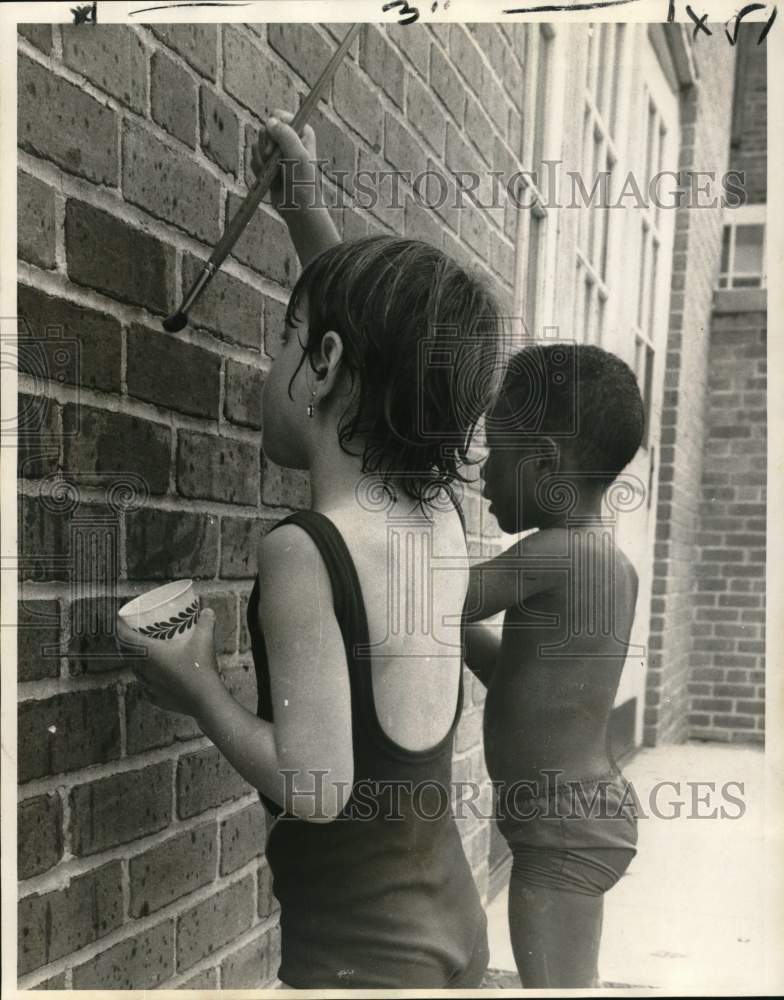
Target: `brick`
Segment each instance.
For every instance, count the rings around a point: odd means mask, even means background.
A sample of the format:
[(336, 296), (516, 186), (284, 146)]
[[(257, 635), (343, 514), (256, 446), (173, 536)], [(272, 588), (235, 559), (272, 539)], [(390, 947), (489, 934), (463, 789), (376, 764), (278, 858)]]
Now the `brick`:
[(181, 511), (167, 511), (148, 508), (126, 514), (126, 553), (128, 579), (166, 580), (191, 577), (198, 578), (214, 576), (217, 567), (218, 549), (218, 524), (215, 516)]
[(733, 714), (734, 715), (715, 715), (713, 718), (713, 726), (724, 727), (731, 729), (753, 729), (755, 725), (755, 720), (754, 716)]
[(224, 876), (230, 874), (264, 853), (266, 825), (264, 811), (259, 801), (228, 816), (220, 823), (220, 875)]
[(135, 918), (144, 917), (214, 880), (217, 856), (217, 825), (211, 821), (174, 837), (129, 860), (130, 903), (129, 914)]
[(115, 861), (71, 880), (67, 888), (24, 897), (18, 903), (18, 974), (23, 975), (38, 967), (54, 961), (100, 939), (122, 924), (122, 890), (120, 861)]
[(404, 173), (409, 173), (413, 184), (415, 176), (425, 172), (427, 168), (427, 157), (422, 147), (409, 130), (394, 117), (387, 113), (384, 118), (385, 126), (384, 156), (394, 168)]
[(211, 608), (216, 614), (215, 635), (215, 642), (217, 655), (233, 654), (237, 649), (238, 626), (237, 617), (237, 595), (232, 593), (221, 593), (217, 594), (201, 594), (201, 608)]
[[(19, 478), (35, 479), (53, 475), (61, 468), (60, 452), (62, 437), (60, 405), (46, 395), (45, 391), (40, 395), (29, 395), (19, 392), (17, 396), (17, 406), (16, 429), (18, 434), (17, 443), (17, 468)], [(26, 350), (26, 345), (21, 349)]]
[(161, 243), (155, 237), (136, 229), (114, 215), (70, 198), (66, 205), (66, 239), (68, 276), (76, 283), (87, 286), (121, 301), (144, 307), (153, 312), (166, 313), (173, 298), (174, 270), (174, 249)]
[[(57, 501), (45, 496), (30, 496), (20, 495), (18, 499), (18, 530), (20, 563), (19, 578), (34, 580), (38, 583), (48, 580), (68, 581), (71, 569), (66, 559), (71, 553), (70, 545), (73, 511), (65, 506), (61, 509)], [(94, 516), (97, 520), (109, 516), (109, 510), (106, 506), (77, 503), (75, 508), (82, 523)]]
[(224, 87), (227, 92), (262, 120), (268, 118), (276, 108), (292, 112), (297, 108), (297, 95), (289, 75), (277, 66), (263, 50), (258, 47), (237, 27), (226, 25), (223, 30), (224, 70)]
[(125, 844), (164, 829), (171, 820), (172, 761), (164, 761), (136, 770), (123, 772), (85, 784), (75, 786), (70, 793), (72, 850), (76, 856), (86, 856), (121, 844)]
[(386, 170), (385, 165), (380, 157), (367, 153), (364, 149), (360, 149), (359, 158), (359, 168), (356, 177), (355, 205), (368, 210), (389, 230), (397, 234), (402, 231), (403, 221), (404, 197), (399, 178), (394, 176), (394, 172)]
[(253, 923), (253, 879), (249, 876), (229, 886), (183, 913), (177, 920), (177, 951), (178, 971), (186, 970), (227, 943), (235, 939)]
[(217, 78), (218, 39), (217, 26), (213, 24), (151, 24), (150, 29), (161, 41), (185, 59), (193, 68), (213, 81)]
[(480, 92), (482, 87), (484, 72), (484, 67), (481, 55), (472, 41), (471, 36), (467, 31), (465, 25), (453, 24), (450, 29), (449, 40), (449, 47), (452, 64), (459, 68), (461, 73), (475, 91)]
[(111, 410), (102, 410), (82, 404), (78, 406), (69, 402), (63, 408), (64, 449), (63, 456), (64, 469), (68, 472), (83, 474), (135, 475), (141, 477), (152, 494), (161, 494), (167, 491), (169, 476), (171, 429), (161, 424)]
[(57, 975), (46, 979), (37, 983), (34, 988), (37, 990), (63, 990), (66, 988), (65, 983), (65, 971)]
[(234, 423), (258, 429), (261, 429), (262, 407), (262, 394), (265, 376), (263, 370), (228, 359), (226, 363), (226, 372), (224, 394), (224, 414), (227, 419)]
[(220, 670), (221, 678), (230, 695), (251, 713), (256, 714), (258, 703), (258, 695), (255, 672), (247, 661), (236, 666), (231, 665)]
[(17, 292), (18, 313), (22, 320), (19, 331), (20, 343), (25, 349), (18, 352), (20, 369), (40, 377), (47, 377), (58, 382), (119, 393), (121, 388), (121, 323), (110, 315), (49, 294), (27, 285), (19, 284)]
[(257, 907), (259, 917), (264, 918), (271, 916), (278, 909), (278, 904), (272, 890), (273, 883), (272, 874), (268, 864), (264, 863), (259, 869), (257, 873), (257, 887), (258, 903)]
[[(210, 282), (209, 286), (189, 314), (191, 327), (206, 329), (229, 342), (260, 351), (261, 347), (261, 320), (265, 299), (264, 295), (244, 282), (223, 271), (219, 271)], [(201, 271), (203, 264), (191, 255), (186, 255), (183, 260), (183, 290), (187, 291)]]
[(729, 712), (732, 708), (732, 703), (730, 699), (708, 698), (700, 698), (698, 697), (693, 699), (692, 706), (695, 710), (709, 712)]
[(61, 28), (64, 63), (71, 69), (90, 80), (93, 84), (133, 110), (143, 114), (146, 108), (147, 60), (145, 48), (136, 30), (125, 25), (114, 25), (102, 24), (92, 27), (86, 31), (80, 26), (65, 24)]
[(272, 520), (261, 518), (245, 518), (223, 517), (221, 521), (221, 560), (220, 577), (227, 579), (247, 579), (255, 576), (257, 571), (256, 562), (256, 552), (261, 539), (276, 522)]
[(17, 602), (17, 664), (18, 678), (20, 682), (58, 676), (60, 669), (59, 655), (60, 627), (60, 605), (58, 600), (36, 600), (25, 597)]
[(360, 66), (371, 78), (402, 111), (404, 105), (404, 90), (405, 70), (403, 61), (395, 49), (387, 40), (378, 28), (370, 24), (365, 24), (362, 29), (360, 47)]
[[(259, 210), (251, 220), (233, 247), (231, 255), (255, 271), (286, 287), (291, 287), (296, 277), (296, 261), (293, 246), (290, 240), (287, 227), (280, 219)], [(226, 219), (233, 217), (239, 207), (242, 200), (239, 196), (229, 193), (227, 197), (226, 212)]]
[(164, 50), (158, 50), (153, 54), (150, 67), (151, 87), (151, 117), (166, 131), (192, 148), (196, 149), (197, 131), (197, 113), (198, 93), (196, 85), (191, 74), (166, 54)]
[(114, 111), (100, 103), (81, 89), (20, 54), (18, 62), (18, 108), (17, 127), (18, 143), (21, 148), (55, 163), (65, 171), (108, 186), (117, 186), (118, 179), (117, 117)]
[(158, 708), (149, 701), (138, 684), (129, 684), (125, 692), (126, 738), (127, 754), (131, 755), (159, 747), (168, 746), (179, 740), (188, 740), (201, 735), (201, 731), (196, 720), (189, 716), (166, 711)]
[(127, 385), (129, 394), (171, 410), (216, 420), (219, 414), (220, 376), (221, 359), (215, 353), (138, 324), (132, 324), (128, 332), (127, 347)]
[(377, 153), (381, 150), (381, 129), (383, 122), (383, 113), (381, 103), (375, 91), (368, 86), (354, 65), (344, 61), (338, 68), (333, 82), (333, 106), (337, 114)]
[(499, 237), (496, 233), (490, 233), (492, 256), (492, 266), (497, 275), (510, 286), (514, 285), (516, 259), (515, 248)]
[(211, 499), (240, 504), (257, 504), (259, 489), (259, 448), (247, 442), (182, 430), (178, 433), (177, 470), (177, 487), (180, 494), (187, 497)]
[(249, 594), (240, 594), (239, 615), (239, 620), (240, 624), (239, 633), (239, 650), (240, 654), (247, 652), (250, 648), (250, 639), (247, 626), (249, 599)]
[(406, 114), (408, 120), (421, 136), (440, 156), (443, 152), (446, 132), (446, 121), (443, 114), (426, 86), (413, 75), (409, 73), (409, 79)]
[[(494, 148), (491, 138), (494, 134), (493, 125), (485, 110), (478, 101), (469, 95), (466, 101), (464, 135), (470, 139), (478, 152), (490, 167), (492, 159), (491, 154)], [(513, 215), (516, 219), (516, 211)]]
[(266, 457), (262, 455), (262, 502), (270, 507), (283, 506), (298, 509), (308, 506), (309, 500), (309, 480), (306, 472), (298, 470), (286, 469), (269, 462)]
[(179, 151), (165, 144), (141, 126), (128, 122), (123, 137), (123, 193), (126, 200), (144, 209), (153, 215), (208, 243), (215, 243), (220, 235), (219, 217), (221, 192), (219, 181), (201, 167), (191, 157), (183, 157)]
[(396, 46), (404, 57), (420, 75), (426, 76), (428, 71), (428, 52), (430, 43), (426, 26), (422, 24), (416, 24), (404, 25), (391, 23), (384, 26), (386, 38)]
[(285, 326), (285, 319), (287, 311), (287, 303), (265, 295), (264, 301), (263, 318), (264, 354), (269, 358), (274, 359), (280, 346), (281, 337)]
[(17, 32), (42, 51), (47, 54), (51, 54), (53, 45), (52, 34), (52, 26), (48, 24), (20, 24), (17, 24)]
[(343, 126), (335, 123), (319, 110), (315, 110), (311, 118), (311, 124), (317, 139), (317, 153), (319, 161), (327, 161), (320, 166), (326, 176), (350, 194), (353, 190), (354, 175), (356, 167), (356, 145)]
[(754, 696), (754, 685), (736, 684), (715, 685), (714, 693), (718, 697), (722, 697), (749, 698)]
[(199, 120), (202, 149), (208, 157), (220, 167), (235, 176), (239, 175), (240, 164), (239, 151), (239, 119), (226, 101), (214, 93), (212, 89), (203, 84), (200, 89)]
[[(73, 675), (114, 671), (127, 667), (127, 663), (117, 649), (115, 642), (115, 619), (120, 607), (129, 599), (130, 595), (114, 596), (105, 595), (98, 598), (77, 599), (70, 604), (70, 631), (68, 646), (69, 672)], [(117, 529), (119, 535), (119, 523)]]
[(174, 924), (172, 920), (167, 920), (117, 944), (73, 969), (73, 989), (117, 989), (138, 990), (155, 988), (174, 974)]
[(17, 873), (20, 880), (26, 879), (49, 870), (61, 859), (63, 851), (62, 820), (62, 810), (60, 797), (56, 793), (40, 796), (20, 802), (17, 809)]
[(421, 240), (434, 246), (441, 246), (441, 224), (431, 211), (419, 205), (406, 195), (404, 217), (405, 233), (408, 238)]
[(267, 981), (270, 975), (268, 967), (268, 961), (265, 946), (266, 939), (269, 932), (266, 931), (235, 951), (224, 959), (221, 964), (221, 975), (222, 989), (237, 989), (241, 988), (258, 989)]
[(181, 756), (178, 761), (177, 778), (177, 791), (178, 813), (180, 819), (186, 819), (248, 793), (251, 789), (248, 784), (220, 753), (216, 748), (210, 748)]
[(305, 23), (270, 23), (267, 28), (267, 39), (270, 47), (288, 63), (310, 87), (314, 85), (322, 70), (329, 60), (333, 51), (331, 46), (312, 25)]
[(743, 700), (737, 702), (737, 711), (749, 715), (757, 715), (764, 716), (765, 712), (765, 704), (764, 700), (756, 701), (741, 701)]
[(460, 214), (460, 236), (475, 252), (483, 260), (488, 259), (490, 254), (490, 238), (489, 225), (482, 212), (466, 202), (462, 207)]
[(452, 65), (437, 46), (432, 45), (430, 55), (430, 82), (433, 90), (460, 126), (462, 126), (464, 116), (465, 96), (464, 87)]
[(117, 695), (114, 689), (99, 689), (58, 695), (49, 698), (22, 702), (18, 712), (18, 771), (20, 783), (42, 777), (76, 770), (90, 765), (118, 759), (120, 755), (120, 731)]
[(55, 190), (43, 182), (21, 171), (17, 171), (17, 231), (18, 255), (22, 259), (43, 268), (52, 269), (56, 266), (55, 249)]
[(202, 971), (184, 981), (177, 987), (178, 989), (201, 990), (218, 990), (218, 970), (216, 966)]

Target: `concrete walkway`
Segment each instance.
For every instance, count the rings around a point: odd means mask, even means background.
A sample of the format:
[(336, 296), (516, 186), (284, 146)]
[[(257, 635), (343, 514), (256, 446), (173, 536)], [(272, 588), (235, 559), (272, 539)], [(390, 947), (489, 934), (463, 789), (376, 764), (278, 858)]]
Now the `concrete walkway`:
[[(624, 768), (648, 817), (639, 821), (638, 854), (620, 883), (606, 896), (600, 971), (603, 983), (663, 989), (672, 993), (780, 992), (784, 986), (784, 937), (773, 935), (770, 891), (775, 880), (764, 842), (764, 758), (761, 749), (728, 745), (695, 743), (640, 751)], [(489, 906), (491, 968), (512, 971), (515, 967), (508, 935), (506, 911), (506, 889)], [(737, 816), (742, 809), (721, 792), (727, 782), (740, 782), (726, 790), (745, 804), (740, 818), (694, 818), (694, 782), (714, 782), (715, 792), (703, 785), (695, 795), (711, 797), (695, 809), (701, 815), (725, 808), (729, 816)], [(683, 802), (680, 818), (657, 818), (651, 809), (651, 796), (661, 815), (672, 816), (675, 801)], [(497, 977), (498, 985), (513, 985), (514, 979)], [(681, 783), (678, 790), (661, 782)], [(779, 896), (778, 920), (784, 907)]]

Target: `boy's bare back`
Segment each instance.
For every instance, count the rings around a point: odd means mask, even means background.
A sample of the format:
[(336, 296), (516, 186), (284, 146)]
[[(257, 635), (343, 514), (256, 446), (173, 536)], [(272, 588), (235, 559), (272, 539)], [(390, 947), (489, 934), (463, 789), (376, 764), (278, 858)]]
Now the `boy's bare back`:
[(559, 771), (559, 780), (582, 779), (607, 774), (613, 767), (608, 742), (609, 721), (628, 646), (637, 595), (637, 574), (626, 556), (612, 542), (609, 527), (594, 526), (574, 529), (545, 529), (536, 536), (535, 568), (529, 563), (529, 576), (538, 572), (548, 577), (547, 589), (530, 595), (505, 611), (502, 641), (494, 670), (488, 682), (484, 728), (486, 760), (491, 779), (510, 785), (518, 781), (544, 782), (543, 771)]

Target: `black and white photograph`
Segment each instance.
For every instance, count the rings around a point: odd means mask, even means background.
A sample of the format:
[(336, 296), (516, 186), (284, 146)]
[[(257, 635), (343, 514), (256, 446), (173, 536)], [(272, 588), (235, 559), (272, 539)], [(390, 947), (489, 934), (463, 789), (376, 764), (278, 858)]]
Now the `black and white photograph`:
[(776, 621), (782, 392), (768, 386), (768, 303), (781, 320), (777, 112), (784, 38), (775, 3), (689, 5), (655, 0), (519, 5), (459, 0), (2, 4), (0, 329), (2, 534), (2, 994), (180, 990), (251, 997), (292, 993), (419, 996), (433, 990), (559, 995), (774, 996), (784, 991), (784, 761)]

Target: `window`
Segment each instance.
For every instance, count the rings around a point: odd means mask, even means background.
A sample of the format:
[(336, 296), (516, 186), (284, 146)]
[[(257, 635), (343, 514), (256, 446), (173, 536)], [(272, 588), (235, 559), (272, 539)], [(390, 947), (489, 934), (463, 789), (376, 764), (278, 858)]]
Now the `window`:
[[(645, 198), (645, 207), (641, 207), (638, 247), (639, 270), (638, 279), (636, 321), (633, 325), (635, 370), (643, 400), (645, 417), (643, 447), (648, 447), (653, 383), (652, 375), (655, 361), (654, 341), (656, 326), (656, 294), (661, 237), (660, 228), (661, 221), (659, 199)], [(643, 90), (643, 119), (646, 123), (643, 135), (643, 143), (638, 164), (643, 192), (650, 192), (652, 178), (663, 170), (663, 153), (667, 137), (667, 131), (657, 104), (646, 86)]]
[[(529, 25), (526, 49), (527, 68), (526, 77), (526, 104), (523, 116), (523, 167), (526, 173), (521, 182), (519, 197), (524, 207), (518, 213), (515, 315), (523, 318), (523, 337), (537, 337), (541, 335), (543, 324), (543, 298), (542, 289), (546, 267), (546, 247), (549, 212), (547, 207), (548, 193), (543, 190), (546, 178), (542, 161), (547, 158), (547, 146), (551, 136), (550, 106), (553, 63), (551, 56), (551, 47), (555, 32), (552, 24)], [(531, 150), (530, 160), (525, 160), (525, 150)]]
[(766, 242), (765, 205), (751, 205), (725, 211), (720, 268), (718, 283), (718, 289), (766, 288), (765, 248)]
[(586, 342), (601, 344), (604, 333), (607, 297), (609, 293), (607, 268), (609, 236), (612, 211), (607, 207), (612, 198), (615, 169), (619, 157), (616, 142), (621, 64), (625, 25), (605, 23), (589, 26), (585, 80), (584, 84), (580, 175), (586, 192), (594, 204), (583, 204), (580, 209), (577, 257), (575, 270), (573, 331)]

